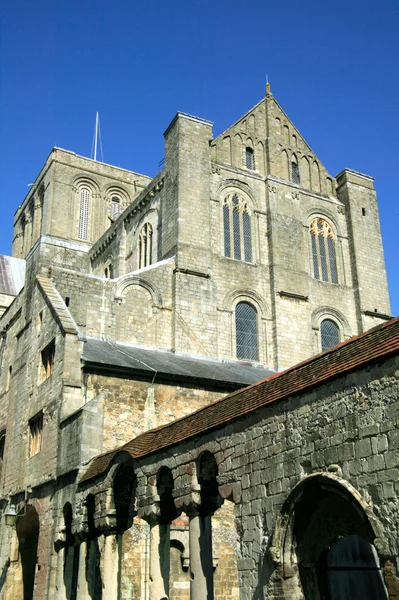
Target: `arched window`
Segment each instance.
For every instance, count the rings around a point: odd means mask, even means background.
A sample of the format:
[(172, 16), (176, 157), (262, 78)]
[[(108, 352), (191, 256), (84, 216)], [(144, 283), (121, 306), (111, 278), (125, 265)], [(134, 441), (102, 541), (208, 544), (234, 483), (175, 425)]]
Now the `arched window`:
[(80, 205), (79, 212), (78, 238), (78, 239), (83, 240), (87, 240), (88, 238), (89, 211), (90, 193), (89, 188), (84, 187), (80, 189), (79, 194)]
[(143, 268), (152, 264), (152, 240), (153, 230), (151, 224), (147, 223), (142, 227), (139, 237), (139, 268)]
[(323, 352), (324, 351), (334, 346), (340, 342), (340, 333), (338, 325), (330, 319), (325, 319), (321, 322), (320, 327), (321, 348)]
[(251, 224), (251, 217), (249, 209), (245, 201), (235, 195), (225, 197), (223, 208), (224, 240), (224, 252), (225, 256), (239, 260), (243, 260), (246, 262), (252, 262)]
[(246, 147), (245, 152), (246, 169), (254, 170), (254, 152), (252, 148), (248, 147)]
[(323, 218), (315, 218), (310, 225), (310, 232), (312, 249), (313, 269), (315, 279), (321, 280), (325, 282), (338, 283), (335, 246), (335, 237), (331, 227)]
[(257, 320), (257, 311), (252, 305), (246, 302), (241, 302), (237, 304), (235, 311), (236, 329), (236, 355), (238, 359), (252, 360), (257, 361), (258, 359), (258, 343)]
[(296, 184), (300, 184), (300, 177), (299, 166), (295, 155), (293, 155), (291, 159), (291, 176), (292, 182)]

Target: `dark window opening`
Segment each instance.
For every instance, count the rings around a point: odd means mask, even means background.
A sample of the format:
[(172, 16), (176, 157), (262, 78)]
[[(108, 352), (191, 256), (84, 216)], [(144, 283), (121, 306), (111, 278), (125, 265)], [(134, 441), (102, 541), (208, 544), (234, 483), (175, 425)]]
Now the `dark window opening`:
[(55, 352), (55, 340), (53, 340), (42, 350), (41, 355), (40, 368), (39, 381), (40, 383), (50, 377), (52, 373), (54, 368)]
[(29, 448), (29, 456), (31, 457), (39, 453), (41, 449), (42, 436), (43, 426), (43, 412), (40, 412), (39, 414), (32, 418), (29, 422), (30, 443)]
[(366, 210), (363, 206), (362, 209), (362, 216), (366, 216)]
[(70, 303), (70, 299), (69, 297), (65, 297), (65, 303), (68, 308)]
[(292, 160), (291, 166), (292, 170), (292, 182), (296, 184), (300, 184), (300, 175), (298, 163), (297, 164), (296, 160)]
[(252, 170), (254, 170), (254, 152), (252, 148), (248, 147), (247, 147), (245, 151), (246, 168)]

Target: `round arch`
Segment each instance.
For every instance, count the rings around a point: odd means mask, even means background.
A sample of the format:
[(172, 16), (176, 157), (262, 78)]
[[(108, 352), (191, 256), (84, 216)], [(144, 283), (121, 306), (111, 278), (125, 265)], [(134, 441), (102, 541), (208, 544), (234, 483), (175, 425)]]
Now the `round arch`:
[(262, 297), (256, 292), (252, 290), (246, 289), (241, 289), (237, 290), (234, 290), (228, 293), (224, 298), (222, 302), (222, 310), (227, 311), (234, 311), (235, 306), (239, 302), (247, 302), (254, 305), (257, 310), (259, 315), (261, 319), (267, 318), (268, 308), (266, 303)]
[(19, 552), (22, 569), (23, 587), (23, 596), (24, 600), (33, 600), (36, 569), (38, 560), (37, 556), (40, 527), (39, 516), (34, 506), (27, 504), (25, 514), (18, 517), (16, 527), (17, 534), (19, 545)]
[(157, 287), (143, 278), (143, 277), (130, 273), (125, 276), (121, 277), (116, 284), (114, 298), (117, 299), (122, 299), (127, 289), (132, 286), (138, 286), (143, 288), (149, 292), (151, 296), (153, 303), (154, 307), (161, 308), (163, 307), (163, 302), (162, 297)]

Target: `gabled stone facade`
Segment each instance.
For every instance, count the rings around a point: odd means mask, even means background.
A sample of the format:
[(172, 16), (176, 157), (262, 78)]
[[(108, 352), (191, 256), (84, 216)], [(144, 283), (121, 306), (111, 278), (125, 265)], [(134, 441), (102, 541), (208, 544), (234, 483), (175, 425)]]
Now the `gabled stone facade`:
[[(99, 540), (97, 495), (84, 498), (85, 514), (76, 515), (78, 472), (91, 457), (121, 445), (140, 434), (201, 409), (224, 394), (262, 379), (391, 318), (376, 196), (371, 177), (346, 169), (332, 178), (268, 90), (264, 99), (215, 140), (211, 122), (179, 112), (166, 130), (164, 168), (153, 178), (90, 160), (58, 148), (53, 149), (30, 192), (16, 212), (14, 223), (13, 260), (26, 267), (24, 287), (8, 295), (0, 321), (0, 507), (4, 514), (15, 506), (20, 518), (13, 536), (1, 520), (3, 543), (0, 552), (0, 598), (21, 597), (50, 598), (86, 598), (100, 598), (95, 575), (86, 588), (77, 567), (79, 553), (65, 550), (85, 540), (80, 561), (95, 565), (114, 552), (111, 539)], [(218, 571), (216, 554), (211, 557), (219, 583), (218, 600), (239, 596), (232, 506), (220, 512), (218, 550), (231, 558)], [(174, 535), (170, 562), (175, 565), (174, 599), (187, 598), (189, 582), (188, 515), (168, 513)], [(142, 522), (140, 532), (131, 529), (132, 511), (126, 521), (115, 526), (138, 536), (139, 554), (132, 552), (129, 570), (143, 572), (140, 586), (128, 575), (119, 598), (149, 598), (149, 530)], [(6, 290), (0, 279), (0, 303)], [(163, 487), (171, 492), (167, 474)], [(180, 559), (185, 568), (176, 575)], [(163, 592), (151, 590), (154, 599)], [(84, 519), (78, 528), (74, 520)]]

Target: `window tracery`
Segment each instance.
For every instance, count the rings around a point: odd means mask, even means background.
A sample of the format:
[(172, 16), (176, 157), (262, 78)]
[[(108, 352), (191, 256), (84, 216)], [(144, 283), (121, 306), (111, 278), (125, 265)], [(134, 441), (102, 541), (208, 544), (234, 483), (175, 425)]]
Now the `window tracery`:
[(224, 256), (238, 260), (243, 260), (246, 262), (252, 262), (251, 220), (251, 212), (246, 202), (236, 194), (226, 196), (223, 203), (224, 250)]
[(323, 218), (315, 218), (310, 225), (310, 231), (312, 251), (313, 268), (314, 278), (322, 281), (336, 284), (338, 283), (336, 257), (335, 244), (335, 236), (331, 227)]

